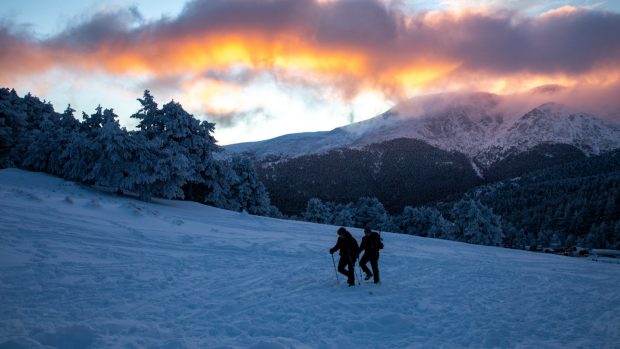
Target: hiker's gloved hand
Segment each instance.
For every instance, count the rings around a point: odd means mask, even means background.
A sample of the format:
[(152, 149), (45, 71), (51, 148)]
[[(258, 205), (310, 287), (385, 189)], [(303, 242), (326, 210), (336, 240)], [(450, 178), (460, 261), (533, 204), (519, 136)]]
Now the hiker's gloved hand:
[(331, 249), (329, 250), (330, 254), (333, 254), (334, 253), (333, 249)]

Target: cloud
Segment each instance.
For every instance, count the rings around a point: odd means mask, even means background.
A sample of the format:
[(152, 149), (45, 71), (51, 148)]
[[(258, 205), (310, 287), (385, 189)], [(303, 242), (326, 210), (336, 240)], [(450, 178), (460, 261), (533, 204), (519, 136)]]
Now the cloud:
[(86, 54), (95, 52), (103, 46), (112, 46), (127, 47), (136, 42), (135, 35), (139, 32), (131, 29), (144, 22), (144, 20), (138, 9), (133, 7), (110, 10), (105, 10), (94, 14), (89, 20), (69, 27), (64, 31), (42, 44), (52, 50), (66, 51)]
[(5, 82), (10, 82), (14, 81), (16, 77), (22, 74), (29, 74), (41, 72), (53, 66), (53, 61), (46, 52), (25, 33), (21, 32), (16, 32), (5, 24), (0, 23), (0, 47), (3, 47), (0, 51), (0, 81)]
[(209, 121), (215, 123), (217, 127), (228, 128), (236, 125), (242, 123), (247, 123), (251, 121), (255, 120), (259, 118), (265, 119), (269, 119), (271, 117), (267, 111), (261, 108), (252, 109), (236, 112), (224, 112), (220, 113), (216, 112), (208, 111), (207, 112), (209, 116)]
[(591, 113), (613, 122), (620, 123), (620, 101), (617, 96), (620, 96), (620, 80), (615, 83), (607, 86), (592, 85), (584, 84), (558, 90), (552, 94), (552, 100), (570, 106), (576, 110)]
[(488, 87), (501, 79), (505, 90), (523, 88), (521, 76), (534, 77), (542, 83), (589, 80), (620, 71), (620, 13), (566, 7), (532, 16), (512, 10), (461, 9), (457, 11), (412, 12), (395, 2), (367, 0), (355, 1), (271, 0), (195, 0), (189, 2), (177, 17), (146, 22), (135, 8), (101, 12), (47, 40), (37, 41), (23, 35), (12, 33), (9, 27), (0, 27), (0, 43), (4, 49), (0, 53), (0, 82), (10, 82), (16, 75), (35, 74), (57, 67), (99, 71), (122, 76), (145, 76), (156, 82), (175, 81), (186, 77), (195, 78), (209, 73), (209, 79), (238, 79), (240, 84), (253, 79), (229, 73), (237, 69), (248, 74), (269, 71), (284, 82), (333, 88), (344, 99), (352, 99), (362, 90), (378, 90), (388, 95), (406, 95), (412, 92), (474, 85)]

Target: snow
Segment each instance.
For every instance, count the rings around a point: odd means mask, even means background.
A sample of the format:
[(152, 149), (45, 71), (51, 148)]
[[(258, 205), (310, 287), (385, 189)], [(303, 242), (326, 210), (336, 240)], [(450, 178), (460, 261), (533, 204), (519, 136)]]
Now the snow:
[(339, 129), (335, 129), (330, 131), (309, 132), (285, 135), (268, 140), (256, 142), (251, 142), (229, 145), (225, 147), (224, 157), (234, 154), (248, 152), (253, 153), (259, 158), (271, 157), (284, 158), (326, 152), (336, 148), (349, 146), (354, 140), (351, 135)]
[(589, 156), (598, 155), (604, 152), (620, 148), (620, 128), (605, 122), (591, 115), (574, 110), (564, 105), (553, 103), (546, 103), (530, 111), (508, 127), (503, 128), (488, 146), (482, 150), (477, 159), (483, 163), (488, 165), (511, 154), (523, 152), (541, 144), (567, 144), (575, 146)]
[[(152, 204), (101, 192), (46, 175), (11, 169), (0, 170), (0, 348), (375, 348), (566, 348), (619, 348), (620, 338), (620, 265), (575, 258), (488, 247), (382, 232), (385, 245), (380, 261), (382, 284), (365, 283), (349, 289), (341, 275), (337, 285), (328, 249), (335, 244), (337, 227), (253, 216), (180, 201), (156, 200)], [(349, 229), (360, 242), (361, 230)]]
[(260, 160), (275, 154), (280, 159), (322, 153), (339, 148), (358, 148), (371, 144), (402, 138), (419, 139), (442, 150), (461, 152), (486, 167), (513, 154), (523, 152), (541, 144), (570, 144), (580, 149), (587, 155), (594, 155), (620, 148), (620, 128), (595, 117), (556, 103), (546, 103), (525, 112), (514, 106), (519, 104), (518, 96), (503, 96), (487, 93), (443, 93), (413, 98), (396, 106), (389, 111), (371, 119), (341, 127), (328, 132), (291, 134), (265, 141), (225, 146), (225, 154), (251, 152)]

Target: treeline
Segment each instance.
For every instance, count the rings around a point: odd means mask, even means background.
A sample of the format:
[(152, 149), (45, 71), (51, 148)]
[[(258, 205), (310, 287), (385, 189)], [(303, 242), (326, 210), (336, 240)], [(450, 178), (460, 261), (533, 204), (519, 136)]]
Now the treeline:
[[(121, 126), (113, 109), (96, 108), (93, 114), (82, 113), (81, 121), (75, 117), (75, 110), (69, 106), (63, 113), (57, 113), (51, 104), (29, 94), (22, 98), (13, 90), (0, 88), (0, 168), (13, 167), (49, 173), (66, 179), (107, 188), (120, 193), (136, 195), (145, 200), (157, 197), (191, 200), (226, 209), (270, 216), (282, 217), (278, 209), (271, 205), (269, 195), (257, 176), (254, 164), (247, 158), (237, 156), (227, 160), (218, 160), (213, 155), (220, 150), (214, 137), (214, 124), (196, 119), (173, 100), (160, 108), (147, 90), (139, 101), (142, 107), (131, 117), (139, 121), (137, 130), (129, 131)], [(390, 214), (376, 197), (362, 197), (350, 203), (325, 202), (315, 197), (308, 201), (301, 219), (313, 222), (376, 229), (488, 245), (522, 248), (533, 245), (566, 247), (577, 246), (620, 249), (620, 151), (536, 171), (518, 178), (479, 187), (451, 200), (418, 207), (407, 206), (398, 214)]]
[(444, 214), (434, 207), (416, 207), (406, 206), (400, 215), (390, 215), (379, 200), (376, 198), (362, 197), (356, 203), (338, 204), (331, 202), (323, 202), (316, 197), (309, 200), (302, 219), (311, 222), (356, 227), (360, 228), (369, 227), (382, 231), (397, 232), (413, 235), (445, 239), (485, 245), (503, 246), (504, 231), (513, 231), (514, 227), (504, 224), (499, 216), (495, 214), (489, 208), (478, 201), (465, 198), (453, 204)]
[(611, 153), (537, 171), (518, 178), (479, 187), (451, 200), (430, 205), (416, 207), (406, 206), (400, 214), (390, 216), (377, 198), (362, 198), (355, 203), (343, 204), (324, 202), (316, 198), (309, 200), (302, 219), (313, 222), (360, 227), (370, 226), (381, 230), (460, 241), (477, 244), (521, 248), (529, 246), (550, 247), (579, 247), (620, 249), (620, 151)]
[(532, 244), (544, 245), (557, 244), (568, 246), (579, 245), (596, 248), (620, 249), (620, 150), (610, 153), (542, 170), (517, 179), (479, 188), (469, 194), (490, 207), (506, 221), (528, 233), (525, 240)]
[(200, 121), (183, 109), (180, 104), (172, 101), (159, 107), (149, 91), (145, 91), (143, 97), (138, 100), (142, 107), (130, 117), (138, 120), (138, 130), (130, 131), (120, 126), (117, 116), (112, 109), (96, 108), (93, 114), (82, 113), (81, 121), (75, 117), (75, 110), (68, 106), (63, 113), (57, 113), (51, 104), (29, 94), (22, 98), (13, 90), (0, 88), (0, 168), (14, 167), (49, 173), (66, 179), (107, 188), (120, 193), (134, 194), (145, 200), (150, 200), (154, 197), (173, 198), (192, 200), (222, 208), (239, 211), (244, 210), (252, 214), (279, 216), (278, 210), (272, 206), (266, 189), (257, 178), (253, 163), (248, 158), (236, 157), (229, 160), (216, 160), (213, 155), (220, 150), (213, 135), (215, 125), (206, 121)]

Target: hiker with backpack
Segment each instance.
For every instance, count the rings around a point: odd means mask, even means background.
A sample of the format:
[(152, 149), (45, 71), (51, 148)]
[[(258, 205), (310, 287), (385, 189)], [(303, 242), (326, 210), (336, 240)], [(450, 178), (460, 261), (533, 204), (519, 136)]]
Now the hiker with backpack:
[[(353, 236), (343, 227), (340, 227), (337, 232), (338, 238), (336, 245), (330, 249), (330, 255), (340, 250), (340, 257), (338, 265), (338, 271), (348, 277), (347, 280), (349, 286), (355, 286), (355, 277), (354, 266), (358, 256), (358, 247), (357, 242)], [(346, 265), (347, 269), (344, 269)]]
[[(379, 234), (366, 227), (364, 230), (364, 236), (359, 247), (359, 254), (364, 250), (364, 254), (358, 263), (366, 275), (364, 280), (369, 280), (372, 276), (375, 284), (379, 284), (379, 270), (378, 266), (379, 250), (383, 248), (382, 240)], [(368, 269), (366, 264), (370, 261), (372, 272)]]

